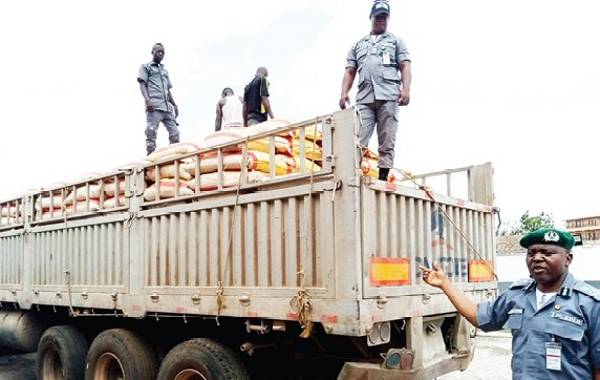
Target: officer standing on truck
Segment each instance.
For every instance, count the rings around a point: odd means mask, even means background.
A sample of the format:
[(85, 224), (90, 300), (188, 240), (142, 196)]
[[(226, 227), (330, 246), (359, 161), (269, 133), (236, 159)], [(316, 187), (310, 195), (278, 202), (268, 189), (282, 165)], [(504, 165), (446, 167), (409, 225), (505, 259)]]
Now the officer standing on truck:
[(441, 288), (459, 312), (472, 324), (485, 331), (511, 328), (513, 337), (512, 350), (512, 365), (513, 379), (591, 379), (600, 380), (600, 291), (584, 282), (576, 280), (567, 270), (573, 259), (571, 251), (574, 244), (574, 237), (567, 232), (551, 228), (543, 228), (525, 235), (520, 241), (520, 245), (527, 249), (526, 262), (531, 278), (515, 282), (494, 301), (483, 302), (477, 305), (449, 282), (448, 277), (436, 263), (433, 270), (421, 267), (423, 278), (429, 285)]
[(231, 88), (227, 87), (222, 90), (221, 99), (218, 101), (216, 109), (215, 131), (219, 131), (223, 128), (228, 128), (243, 127), (244, 122), (243, 119), (243, 98), (235, 96), (234, 92)]
[(152, 49), (152, 54), (153, 58), (151, 62), (141, 65), (137, 79), (139, 83), (141, 92), (145, 100), (146, 114), (146, 149), (149, 156), (156, 148), (157, 131), (160, 121), (165, 126), (169, 134), (169, 141), (171, 144), (179, 142), (179, 133), (176, 120), (179, 114), (178, 108), (174, 100), (170, 90), (172, 86), (168, 73), (161, 62), (164, 58), (165, 52), (164, 46), (160, 43), (156, 43)]
[(356, 102), (361, 115), (362, 127), (360, 134), (360, 144), (366, 148), (376, 126), (377, 130), (379, 149), (379, 180), (386, 180), (390, 170), (393, 166), (396, 135), (398, 126), (397, 116), (398, 106), (405, 106), (409, 104), (411, 79), (410, 60), (409, 53), (403, 40), (386, 31), (390, 14), (390, 7), (387, 0), (376, 0), (372, 7), (370, 15), (372, 27), (371, 33), (353, 45), (348, 54), (346, 68), (343, 80), (341, 97), (339, 103), (340, 109), (345, 109), (349, 99), (349, 93), (358, 70), (359, 74), (358, 91)]
[(269, 116), (272, 120), (274, 117), (269, 97), (269, 83), (267, 79), (268, 75), (268, 70), (264, 67), (259, 67), (256, 72), (255, 76), (249, 84), (245, 87), (244, 94), (243, 114), (244, 126), (252, 126), (267, 121)]

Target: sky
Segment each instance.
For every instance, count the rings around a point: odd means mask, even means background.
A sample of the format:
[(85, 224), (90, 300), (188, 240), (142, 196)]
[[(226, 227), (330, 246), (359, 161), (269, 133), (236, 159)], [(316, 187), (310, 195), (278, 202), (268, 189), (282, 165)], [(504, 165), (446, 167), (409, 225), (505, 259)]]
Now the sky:
[[(0, 200), (27, 190), (74, 179), (91, 172), (106, 172), (122, 164), (144, 158), (145, 107), (136, 80), (139, 66), (151, 59), (150, 51), (154, 42), (162, 42), (167, 49), (164, 62), (173, 83), (173, 95), (180, 108), (180, 130), (183, 141), (200, 141), (214, 129), (215, 107), (223, 87), (230, 86), (239, 94), (260, 65), (269, 69), (271, 99), (275, 116), (297, 122), (337, 110), (346, 55), (351, 45), (370, 31), (370, 0), (235, 0), (218, 2), (196, 1), (30, 1), (2, 3), (0, 71), (4, 74), (0, 102), (3, 117), (0, 138)], [(388, 30), (404, 39), (412, 56), (413, 78), (410, 106), (401, 109), (395, 166), (418, 173), (491, 162), (495, 170), (494, 182), (496, 201), (504, 220), (516, 220), (526, 210), (551, 212), (558, 223), (567, 218), (600, 214), (597, 165), (600, 137), (600, 51), (598, 47), (600, 3), (595, 0), (514, 0), (492, 1), (470, 0), (390, 0), (392, 15)], [(166, 131), (160, 127), (158, 146), (168, 144)]]

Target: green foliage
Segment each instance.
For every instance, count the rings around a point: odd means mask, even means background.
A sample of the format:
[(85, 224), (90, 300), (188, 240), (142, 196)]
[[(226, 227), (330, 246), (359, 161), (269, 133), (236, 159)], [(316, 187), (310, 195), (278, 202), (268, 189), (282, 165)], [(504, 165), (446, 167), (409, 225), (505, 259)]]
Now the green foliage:
[(554, 226), (554, 221), (552, 215), (548, 213), (542, 212), (536, 215), (531, 215), (528, 209), (521, 217), (516, 227), (513, 227), (512, 234), (518, 235), (527, 233), (542, 228), (548, 227), (553, 228)]

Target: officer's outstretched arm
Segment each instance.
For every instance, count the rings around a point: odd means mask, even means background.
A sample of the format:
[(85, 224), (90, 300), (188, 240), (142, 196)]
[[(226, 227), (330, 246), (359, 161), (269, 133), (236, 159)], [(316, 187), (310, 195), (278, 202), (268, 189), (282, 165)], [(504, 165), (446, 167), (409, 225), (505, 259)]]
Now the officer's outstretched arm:
[(423, 278), (427, 284), (439, 288), (443, 291), (460, 314), (464, 317), (473, 325), (477, 327), (477, 305), (454, 286), (450, 282), (447, 276), (438, 264), (434, 262), (433, 269), (431, 269), (421, 266), (418, 267), (423, 273)]

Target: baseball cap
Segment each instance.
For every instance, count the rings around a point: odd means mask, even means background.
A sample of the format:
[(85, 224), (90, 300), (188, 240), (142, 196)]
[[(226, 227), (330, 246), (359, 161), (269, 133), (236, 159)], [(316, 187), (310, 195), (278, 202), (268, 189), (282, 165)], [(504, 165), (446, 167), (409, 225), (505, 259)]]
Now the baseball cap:
[(390, 15), (390, 7), (388, 2), (379, 0), (380, 1), (375, 1), (371, 9), (370, 17), (375, 17), (381, 14), (384, 14), (388, 16)]

